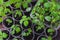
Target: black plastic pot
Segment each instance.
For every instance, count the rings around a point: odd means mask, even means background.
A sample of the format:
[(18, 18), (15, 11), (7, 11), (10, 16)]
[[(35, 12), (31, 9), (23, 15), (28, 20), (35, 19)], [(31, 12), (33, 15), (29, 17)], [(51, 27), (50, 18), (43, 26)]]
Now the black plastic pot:
[(19, 40), (23, 40), (20, 38), (14, 38), (10, 40), (15, 40), (15, 39)]
[[(33, 32), (31, 32), (31, 34), (27, 36), (23, 36), (23, 35), (22, 36), (24, 40), (33, 40), (34, 39)], [(27, 33), (28, 31), (28, 29), (26, 29), (21, 33), (23, 34), (25, 32)], [(32, 29), (31, 28), (31, 30), (32, 30)]]
[(49, 35), (51, 34), (47, 32), (49, 28), (50, 30), (51, 28), (52, 27), (47, 27), (45, 30), (45, 34), (47, 37), (50, 36), (53, 38), (55, 38), (56, 37), (58, 33), (56, 29), (52, 29), (54, 30), (53, 35)]
[(24, 26), (24, 24), (22, 24), (23, 29), (24, 29), (32, 28), (32, 23), (30, 19), (29, 22), (28, 26)]
[(37, 25), (32, 26), (34, 27), (33, 30), (34, 28), (34, 33), (38, 35), (40, 35), (44, 33), (44, 28), (41, 29), (37, 31), (36, 30)]
[(39, 36), (41, 35), (34, 34), (34, 36), (33, 40), (37, 40), (38, 36)]
[(41, 38), (46, 38), (47, 40), (47, 37), (43, 35), (39, 36), (38, 36), (37, 40), (41, 40)]
[(10, 36), (8, 40), (13, 40), (15, 39), (20, 40), (24, 40), (21, 38), (17, 38)]
[[(3, 26), (4, 27), (9, 29), (14, 23), (14, 21), (12, 17), (8, 17), (4, 19), (2, 24)], [(9, 23), (5, 20), (9, 19), (13, 22), (9, 24), (7, 24)]]
[(8, 36), (7, 38), (3, 38), (3, 40), (8, 40), (10, 36), (10, 34), (8, 30), (3, 30), (1, 31), (5, 33), (9, 35)]
[[(22, 37), (21, 36), (22, 30), (21, 26), (19, 24), (19, 29), (20, 27), (21, 31), (18, 33), (17, 34), (15, 30), (15, 34), (11, 34), (11, 31), (14, 29), (10, 28), (10, 33), (13, 37), (18, 38)], [(15, 23), (14, 25), (16, 25)]]

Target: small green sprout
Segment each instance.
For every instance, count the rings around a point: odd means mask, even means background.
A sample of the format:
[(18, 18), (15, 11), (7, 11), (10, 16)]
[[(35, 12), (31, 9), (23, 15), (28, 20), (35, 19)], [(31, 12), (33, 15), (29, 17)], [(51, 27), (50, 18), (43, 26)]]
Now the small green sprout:
[(0, 23), (3, 22), (3, 19), (4, 18), (0, 17)]
[(29, 36), (30, 35), (32, 31), (31, 28), (28, 28), (27, 32), (23, 31), (25, 32), (22, 32), (22, 36)]
[(30, 17), (24, 16), (23, 15), (21, 21), (20, 19), (20, 24), (22, 24), (23, 22), (24, 26), (28, 26), (29, 22), (28, 22), (30, 19)]
[(0, 30), (0, 40), (4, 40), (3, 39), (8, 37), (8, 34)]
[(22, 16), (22, 12), (20, 10), (16, 10), (15, 17), (17, 17), (17, 14), (20, 18)]
[(6, 22), (10, 23), (8, 24), (12, 23), (12, 20), (11, 19), (6, 19)]
[(50, 29), (47, 30), (47, 31), (50, 35), (54, 35), (52, 34), (56, 31), (55, 30), (50, 28)]
[(15, 31), (17, 33), (21, 32), (21, 30), (19, 26), (20, 25), (12, 25), (11, 27), (12, 31), (11, 29), (11, 34), (15, 34)]
[(42, 38), (40, 39), (42, 40), (46, 40), (48, 39), (44, 37)]

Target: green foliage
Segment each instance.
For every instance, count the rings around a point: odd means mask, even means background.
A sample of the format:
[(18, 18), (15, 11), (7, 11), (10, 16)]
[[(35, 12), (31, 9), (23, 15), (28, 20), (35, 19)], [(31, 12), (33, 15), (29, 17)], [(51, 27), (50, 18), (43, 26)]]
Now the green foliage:
[(31, 28), (28, 28), (27, 32), (23, 31), (25, 32), (22, 32), (22, 36), (29, 36), (30, 35), (32, 31)]
[(0, 0), (0, 5), (3, 4), (3, 0)]
[(28, 3), (27, 2), (23, 2), (23, 8), (28, 8)]
[(19, 40), (17, 38), (13, 38), (13, 40)]
[(6, 19), (6, 22), (10, 23), (8, 24), (12, 23), (12, 20), (11, 19)]
[(16, 12), (14, 16), (17, 17), (17, 14), (20, 18), (22, 16), (22, 12), (20, 10), (16, 10)]
[(30, 7), (25, 10), (28, 12), (31, 10), (31, 7)]
[(24, 21), (24, 26), (27, 26), (29, 24), (28, 21)]
[(15, 31), (17, 33), (21, 32), (21, 30), (19, 26), (20, 25), (12, 25), (11, 27), (12, 31), (11, 29), (11, 34), (15, 34)]
[(36, 27), (36, 31), (38, 31), (45, 28), (44, 24), (41, 22), (42, 23), (38, 23), (38, 25)]
[(50, 16), (46, 16), (45, 19), (47, 21), (51, 21), (51, 17)]
[(50, 36), (46, 39), (51, 40), (52, 40), (52, 36), (51, 38)]
[(44, 2), (44, 7), (46, 8), (50, 8), (51, 7), (51, 3), (50, 2), (46, 2), (45, 4)]
[(55, 30), (50, 28), (50, 29), (47, 30), (47, 31), (50, 35), (54, 35), (52, 34), (56, 31)]
[(48, 39), (44, 37), (42, 38), (40, 39), (42, 40), (46, 40)]
[(3, 22), (3, 19), (4, 18), (0, 17), (0, 23)]
[(23, 15), (21, 21), (20, 19), (20, 24), (22, 24), (23, 22), (24, 26), (28, 26), (29, 22), (28, 22), (30, 19), (30, 17), (24, 16)]
[(4, 40), (3, 39), (8, 37), (8, 34), (4, 32), (1, 30), (0, 31), (0, 40)]

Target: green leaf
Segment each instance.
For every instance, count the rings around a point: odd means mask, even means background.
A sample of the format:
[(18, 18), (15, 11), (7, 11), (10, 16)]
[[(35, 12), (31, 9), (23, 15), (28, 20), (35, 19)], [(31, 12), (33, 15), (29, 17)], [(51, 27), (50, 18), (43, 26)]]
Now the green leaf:
[(18, 22), (21, 24), (22, 24), (24, 20), (22, 19)]
[(13, 40), (17, 40), (19, 39), (13, 38)]
[(0, 38), (0, 40), (3, 40), (3, 38)]
[(55, 31), (52, 29), (48, 29), (47, 33), (48, 32), (49, 33), (53, 33)]
[(11, 5), (9, 1), (6, 1), (8, 2), (4, 2), (6, 3), (4, 4), (6, 7)]
[(28, 3), (27, 2), (23, 2), (23, 8), (28, 8)]
[(22, 30), (18, 27), (15, 28), (17, 29), (15, 29), (17, 33), (18, 33)]
[(51, 17), (50, 16), (46, 16), (45, 18), (47, 21), (51, 21)]
[(13, 30), (12, 29), (11, 34), (15, 34), (15, 30)]
[(0, 23), (3, 22), (3, 19), (4, 18), (0, 17)]
[(0, 29), (0, 34), (2, 37), (2, 33), (3, 34), (1, 30)]
[(3, 4), (3, 0), (0, 0), (0, 4)]
[(57, 8), (59, 11), (60, 7), (60, 4), (57, 4)]
[(40, 15), (39, 18), (41, 21), (44, 21), (44, 16), (42, 15)]
[(33, 1), (32, 0), (26, 0), (28, 4), (29, 3)]
[(12, 25), (11, 28), (15, 28), (15, 25)]
[(4, 11), (3, 10), (3, 7), (0, 7), (0, 12)]
[(20, 10), (16, 10), (16, 15), (22, 16), (22, 12)]
[(27, 12), (31, 11), (31, 7), (30, 7), (26, 9)]
[(28, 35), (24, 32), (22, 32), (22, 36), (26, 36)]
[(43, 3), (44, 1), (45, 0), (40, 0), (40, 3)]
[(28, 16), (24, 16), (22, 17), (23, 19), (27, 17)]
[(15, 6), (16, 8), (20, 8), (21, 4), (22, 3), (16, 3)]
[(8, 23), (12, 23), (12, 20), (10, 19), (6, 19), (6, 20)]
[(41, 38), (41, 40), (47, 40), (47, 38), (43, 38), (45, 37)]
[(48, 40), (52, 40), (52, 36), (51, 38), (49, 35)]
[(28, 21), (24, 21), (24, 26), (28, 26), (29, 22)]
[(44, 7), (47, 8), (48, 8), (52, 5), (48, 2), (46, 2), (45, 4), (44, 2)]
[(8, 34), (4, 33), (3, 32), (3, 36), (2, 34), (3, 38), (7, 38), (8, 36)]

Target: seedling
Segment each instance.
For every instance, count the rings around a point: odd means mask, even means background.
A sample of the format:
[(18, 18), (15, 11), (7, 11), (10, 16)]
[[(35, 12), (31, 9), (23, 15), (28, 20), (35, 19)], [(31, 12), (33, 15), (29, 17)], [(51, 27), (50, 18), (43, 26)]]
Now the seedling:
[(7, 21), (9, 26), (12, 22), (12, 20), (10, 19), (6, 19), (6, 23)]
[(17, 14), (19, 18), (20, 17), (22, 16), (22, 12), (20, 10), (16, 10), (16, 12), (14, 16), (17, 17)]
[(40, 39), (42, 40), (46, 40), (48, 39), (44, 37), (42, 38)]
[(56, 31), (55, 30), (50, 28), (50, 29), (47, 30), (47, 31), (50, 35), (54, 35), (52, 34)]
[(22, 4), (23, 8), (28, 8), (28, 4), (33, 0), (25, 0), (21, 3), (24, 3)]
[(39, 23), (41, 24), (36, 26), (36, 31), (38, 31), (45, 28), (46, 27), (42, 24), (44, 23)]
[(21, 27), (20, 29), (19, 25), (12, 25), (11, 27), (12, 31), (11, 29), (11, 34), (14, 34), (12, 35), (17, 34), (21, 32)]
[(50, 36), (46, 39), (51, 40), (52, 40), (52, 36), (51, 38)]
[(4, 40), (5, 37), (5, 40), (8, 36), (8, 34), (0, 30), (0, 40)]
[(16, 12), (14, 16), (16, 19), (17, 21), (17, 17), (18, 18), (22, 17), (22, 12), (19, 10), (14, 11)]
[(24, 16), (23, 15), (21, 21), (20, 19), (20, 24), (24, 24), (24, 26), (28, 26), (29, 24), (30, 17)]
[(0, 17), (0, 23), (3, 22), (3, 19), (4, 18)]
[(22, 31), (22, 36), (29, 36), (30, 35), (32, 31), (31, 28), (28, 28), (28, 29), (23, 32)]
[(14, 38), (13, 40), (19, 40), (15, 38)]
[(51, 17), (49, 16), (47, 16), (45, 17), (46, 21), (51, 21)]

